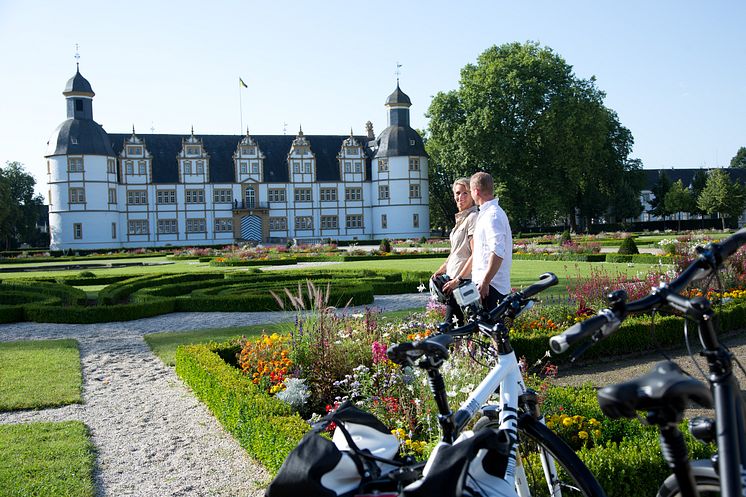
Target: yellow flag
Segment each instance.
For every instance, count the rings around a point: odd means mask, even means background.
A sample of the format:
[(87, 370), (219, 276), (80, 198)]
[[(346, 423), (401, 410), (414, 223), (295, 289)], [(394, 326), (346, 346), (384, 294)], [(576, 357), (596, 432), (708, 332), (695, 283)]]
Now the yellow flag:
[(248, 87), (244, 81), (239, 76), (239, 82), (242, 87), (247, 88), (248, 88)]

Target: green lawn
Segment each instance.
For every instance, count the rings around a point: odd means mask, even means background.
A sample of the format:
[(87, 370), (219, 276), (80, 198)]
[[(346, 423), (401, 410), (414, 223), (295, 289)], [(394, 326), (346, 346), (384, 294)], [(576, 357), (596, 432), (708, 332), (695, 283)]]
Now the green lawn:
[(0, 411), (43, 408), (81, 402), (82, 380), (78, 344), (74, 339), (65, 340), (31, 340), (0, 343)]
[(55, 423), (39, 423), (0, 425), (0, 497), (91, 497), (95, 495), (93, 479), (93, 470), (95, 457), (87, 428), (82, 422), (70, 421)]
[[(279, 332), (277, 333), (289, 332), (293, 324), (287, 322), (273, 324), (238, 327), (202, 329), (184, 332), (162, 332), (144, 335), (144, 339), (156, 356), (169, 366), (175, 366), (175, 354), (178, 346), (193, 343), (220, 342), (243, 336), (253, 336), (268, 333)], [(397, 319), (409, 315), (418, 309), (410, 309), (382, 313), (382, 317), (388, 319)]]

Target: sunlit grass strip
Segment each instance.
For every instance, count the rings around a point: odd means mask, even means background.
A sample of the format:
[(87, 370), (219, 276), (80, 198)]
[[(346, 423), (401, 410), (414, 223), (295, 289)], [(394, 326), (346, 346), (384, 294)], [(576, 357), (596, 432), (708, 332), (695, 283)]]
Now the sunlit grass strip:
[(32, 340), (0, 343), (0, 411), (24, 409), (34, 409), (57, 406), (81, 402), (82, 380), (78, 342), (69, 338), (64, 340)]
[(0, 425), (0, 497), (91, 497), (95, 495), (93, 479), (93, 471), (95, 458), (87, 427), (82, 422), (70, 421), (55, 423), (39, 423)]

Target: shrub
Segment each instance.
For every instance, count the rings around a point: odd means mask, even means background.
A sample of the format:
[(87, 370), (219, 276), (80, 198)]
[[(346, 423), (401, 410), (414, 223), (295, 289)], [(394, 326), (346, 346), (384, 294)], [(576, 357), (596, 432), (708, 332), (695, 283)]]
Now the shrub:
[(391, 251), (391, 244), (389, 240), (388, 239), (384, 239), (380, 242), (379, 247), (379, 251), (382, 253), (390, 253)]
[(96, 276), (93, 272), (89, 271), (81, 271), (78, 275), (79, 278), (95, 278)]
[(624, 239), (620, 245), (618, 250), (618, 254), (639, 254), (639, 251), (633, 237), (630, 236)]
[(563, 245), (571, 241), (571, 234), (569, 230), (566, 230), (561, 233), (559, 241), (560, 245)]

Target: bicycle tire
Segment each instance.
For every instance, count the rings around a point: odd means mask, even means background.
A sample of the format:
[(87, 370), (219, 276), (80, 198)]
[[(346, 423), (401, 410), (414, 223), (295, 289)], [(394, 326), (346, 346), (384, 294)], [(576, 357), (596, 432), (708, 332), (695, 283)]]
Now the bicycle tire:
[[(695, 480), (695, 484), (698, 490), (700, 497), (713, 497), (721, 495), (720, 484), (718, 474), (710, 461), (701, 460), (692, 462), (692, 469)], [(656, 497), (680, 497), (681, 495), (675, 475), (668, 476), (661, 486)]]
[(606, 497), (605, 492), (591, 472), (570, 447), (557, 435), (529, 414), (525, 414), (519, 418), (518, 427), (518, 449), (525, 472), (531, 497), (540, 497), (558, 495), (550, 493), (552, 486), (545, 476), (540, 457), (542, 451), (552, 456), (557, 467), (558, 483), (562, 497)]

